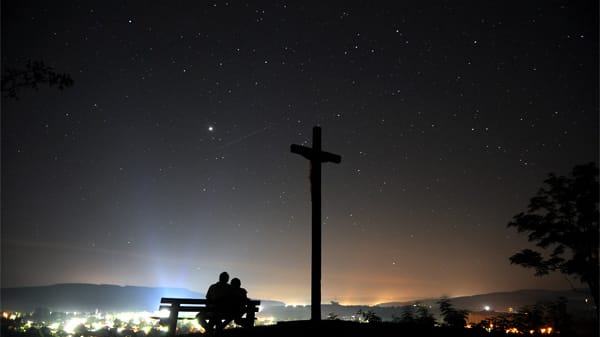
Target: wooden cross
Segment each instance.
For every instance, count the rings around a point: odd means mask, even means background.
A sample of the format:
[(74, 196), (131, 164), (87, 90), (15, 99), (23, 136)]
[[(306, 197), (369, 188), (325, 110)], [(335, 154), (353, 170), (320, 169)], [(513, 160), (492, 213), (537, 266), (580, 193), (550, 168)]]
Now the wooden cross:
[(311, 277), (311, 321), (320, 321), (321, 317), (321, 163), (330, 162), (337, 163), (341, 163), (341, 156), (327, 152), (321, 151), (321, 128), (316, 126), (313, 129), (313, 147), (311, 148), (294, 144), (291, 145), (291, 152), (302, 156), (310, 161), (310, 176), (312, 209), (312, 254)]

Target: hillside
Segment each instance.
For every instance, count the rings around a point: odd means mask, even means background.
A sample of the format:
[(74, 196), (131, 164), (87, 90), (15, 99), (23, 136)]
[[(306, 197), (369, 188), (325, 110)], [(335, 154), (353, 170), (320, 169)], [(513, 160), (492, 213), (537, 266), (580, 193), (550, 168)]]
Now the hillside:
[[(505, 312), (511, 309), (517, 311), (526, 306), (544, 302), (551, 302), (563, 297), (567, 299), (567, 311), (577, 316), (588, 316), (593, 310), (593, 305), (591, 301), (586, 302), (587, 292), (583, 291), (564, 290), (560, 291), (532, 289), (509, 292), (501, 292), (451, 298), (454, 308), (463, 309), (473, 312), (481, 312), (485, 310), (492, 312)], [(382, 303), (374, 306), (354, 305), (341, 305), (337, 303), (322, 304), (321, 311), (324, 319), (331, 314), (341, 319), (351, 319), (357, 316), (358, 311), (371, 311), (385, 321), (390, 321), (397, 317), (401, 317), (404, 307), (418, 303), (428, 306), (435, 316), (439, 318), (439, 307), (437, 302), (440, 298), (432, 298), (415, 301)], [(262, 310), (261, 314), (276, 317), (280, 320), (307, 320), (310, 316), (310, 306), (282, 306), (269, 307)]]
[[(38, 307), (47, 307), (54, 311), (71, 311), (92, 312), (97, 310), (107, 312), (130, 311), (154, 311), (158, 309), (161, 297), (203, 298), (205, 294), (181, 288), (151, 287), (107, 285), (87, 284), (59, 284), (46, 286), (4, 288), (0, 290), (1, 309), (12, 311), (31, 311)], [(283, 302), (262, 300), (262, 307), (277, 306), (284, 306)]]
[(84, 311), (88, 312), (97, 310), (106, 311), (152, 311), (157, 310), (161, 297), (203, 297), (203, 294), (180, 288), (160, 288), (129, 286), (82, 284), (59, 284), (47, 286), (11, 288), (1, 288), (1, 305), (3, 310), (24, 311), (32, 310), (38, 307), (47, 307), (55, 311)]
[[(566, 298), (571, 305), (578, 307), (586, 307), (586, 298), (592, 301), (588, 291), (584, 289), (572, 290), (554, 290), (532, 289), (519, 290), (508, 292), (498, 292), (466, 296), (453, 297), (452, 302), (455, 307), (472, 311), (483, 311), (485, 306), (489, 306), (490, 310), (501, 311), (508, 311), (509, 308), (517, 309), (527, 305), (531, 305), (539, 302), (554, 301), (560, 297)], [(405, 302), (390, 302), (377, 304), (381, 307), (393, 307), (410, 305), (416, 302), (428, 305), (435, 306), (439, 298), (431, 298), (417, 301)]]
[[(0, 294), (2, 310), (23, 311), (31, 311), (38, 307), (47, 307), (54, 311), (76, 311), (91, 312), (96, 310), (105, 311), (157, 311), (161, 297), (176, 297), (203, 298), (204, 294), (180, 288), (171, 288), (81, 284), (59, 284), (47, 286), (10, 288), (2, 288)], [(567, 298), (570, 312), (590, 311), (591, 303), (585, 303), (587, 293), (583, 291), (577, 292), (570, 290), (561, 291), (539, 290), (521, 290), (512, 292), (502, 292), (452, 298), (452, 302), (455, 307), (472, 311), (482, 311), (487, 305), (491, 311), (507, 311), (509, 307), (517, 310), (521, 307), (543, 301), (553, 301), (561, 297)], [(341, 318), (348, 318), (356, 314), (359, 310), (366, 311), (371, 310), (385, 320), (390, 320), (401, 315), (403, 306), (415, 304), (415, 302), (398, 302), (382, 303), (375, 306), (357, 305), (323, 304), (321, 310), (324, 317), (333, 314)], [(286, 306), (284, 302), (261, 299), (262, 315), (276, 317), (278, 321), (303, 320), (310, 318), (310, 306)], [(432, 307), (432, 313), (437, 311), (437, 298), (419, 300), (418, 302)]]

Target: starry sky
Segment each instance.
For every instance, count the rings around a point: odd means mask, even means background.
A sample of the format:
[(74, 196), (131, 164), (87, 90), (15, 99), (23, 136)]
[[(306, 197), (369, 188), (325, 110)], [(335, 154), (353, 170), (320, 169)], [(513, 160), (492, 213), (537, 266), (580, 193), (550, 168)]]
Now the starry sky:
[(567, 289), (571, 285), (562, 275), (536, 278), (531, 270), (510, 265), (508, 257), (529, 245), (524, 235), (506, 227), (512, 216), (522, 211), (550, 172), (567, 176), (575, 165), (598, 160), (598, 1), (376, 1), (55, 1), (2, 1), (2, 67), (22, 68), (28, 60), (39, 60), (74, 79), (74, 85), (62, 91), (53, 86), (20, 90), (18, 100), (2, 97), (2, 178), (1, 285), (7, 287), (77, 282), (126, 285), (183, 287), (203, 293), (223, 269), (240, 278), (250, 297), (283, 301), (289, 304), (310, 302), (311, 211), (307, 160), (290, 152), (290, 144), (312, 145), (312, 126), (322, 126), (324, 150), (342, 155), (342, 163), (322, 165), (323, 258), (322, 303), (367, 304), (530, 288)]

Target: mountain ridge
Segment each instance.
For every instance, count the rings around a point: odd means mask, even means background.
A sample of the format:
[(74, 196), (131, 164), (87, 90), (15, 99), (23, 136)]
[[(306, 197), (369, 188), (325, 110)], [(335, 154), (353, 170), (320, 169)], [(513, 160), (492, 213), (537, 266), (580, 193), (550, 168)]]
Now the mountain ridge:
[(126, 286), (103, 284), (73, 283), (63, 283), (51, 285), (22, 287), (0, 288), (0, 294), (1, 306), (3, 310), (25, 311), (32, 310), (38, 307), (47, 307), (57, 311), (93, 311), (97, 310), (110, 311), (152, 311), (158, 308), (161, 297), (203, 297), (203, 294), (182, 288)]
[[(555, 300), (560, 297), (564, 297), (570, 300), (584, 300), (585, 298), (590, 296), (588, 291), (586, 289), (566, 290), (540, 289), (519, 289), (512, 291), (502, 291), (478, 294), (468, 295), (449, 297), (456, 306), (463, 302), (475, 301), (483, 303), (488, 302), (498, 302), (499, 299), (518, 296), (524, 299), (524, 300), (531, 299), (538, 301), (551, 300)], [(375, 306), (389, 307), (387, 306), (402, 306), (411, 305), (415, 303), (427, 303), (439, 301), (439, 298), (435, 298), (426, 298), (410, 301), (400, 301), (379, 303)], [(534, 302), (529, 304), (536, 304)]]
[[(199, 298), (205, 298), (205, 293), (193, 291), (184, 288), (170, 287), (155, 287), (105, 284), (77, 283), (61, 283), (52, 285), (0, 288), (0, 306), (1, 310), (20, 311), (31, 311), (39, 307), (46, 307), (56, 311), (68, 312), (72, 311), (91, 312), (98, 310), (107, 312), (130, 311), (157, 311), (162, 297)], [(286, 305), (282, 302), (261, 299), (261, 305), (264, 307), (280, 305)]]
[[(0, 306), (1, 310), (24, 311), (31, 311), (38, 307), (47, 307), (56, 311), (84, 311), (91, 312), (96, 310), (107, 311), (154, 311), (158, 309), (161, 297), (205, 298), (205, 294), (183, 288), (159, 287), (80, 283), (62, 283), (53, 285), (0, 288)], [(587, 305), (584, 299), (589, 298), (589, 292), (581, 289), (575, 291), (569, 290), (521, 289), (514, 291), (504, 291), (464, 296), (451, 297), (452, 302), (455, 307), (472, 311), (482, 311), (487, 305), (489, 310), (506, 311), (510, 308), (517, 309), (526, 305), (531, 305), (541, 301), (553, 301), (561, 297), (566, 298), (570, 304), (580, 308)], [(366, 305), (354, 305), (345, 307), (367, 307), (378, 308), (401, 307), (418, 303), (437, 307), (438, 298), (429, 298), (413, 301), (391, 302), (380, 303), (372, 306)], [(284, 302), (275, 300), (261, 299), (263, 309), (271, 307), (287, 307)], [(340, 304), (332, 303), (333, 307)], [(329, 306), (328, 303), (321, 306)]]

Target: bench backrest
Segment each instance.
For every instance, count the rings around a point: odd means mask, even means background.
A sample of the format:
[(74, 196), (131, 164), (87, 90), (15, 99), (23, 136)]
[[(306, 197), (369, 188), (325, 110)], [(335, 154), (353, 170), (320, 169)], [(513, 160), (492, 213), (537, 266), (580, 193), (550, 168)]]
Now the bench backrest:
[[(194, 298), (176, 298), (162, 297), (161, 300), (161, 304), (159, 310), (175, 308), (176, 307), (178, 311), (185, 312), (192, 312), (201, 310), (207, 305), (207, 300), (203, 298), (202, 299)], [(258, 312), (258, 308), (260, 304), (260, 300), (249, 300), (248, 304), (253, 307), (255, 312)]]
[(170, 309), (175, 309), (178, 311), (198, 311), (205, 307), (207, 302), (206, 299), (181, 298), (180, 298), (161, 298), (161, 304), (159, 310)]
[(206, 299), (202, 298), (198, 299), (199, 298), (176, 298), (164, 297), (162, 298), (161, 299), (161, 304), (171, 304), (175, 303), (184, 304), (196, 304), (200, 305), (202, 304), (206, 304)]

